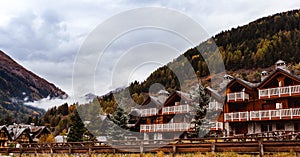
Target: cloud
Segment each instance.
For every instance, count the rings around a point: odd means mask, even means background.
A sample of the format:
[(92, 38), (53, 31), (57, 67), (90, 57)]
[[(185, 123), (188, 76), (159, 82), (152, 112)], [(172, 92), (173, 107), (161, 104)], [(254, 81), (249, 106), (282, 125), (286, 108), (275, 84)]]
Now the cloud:
[[(207, 0), (199, 1), (195, 0), (183, 1), (179, 0), (169, 1), (165, 0), (145, 1), (130, 0), (120, 1), (94, 1), (88, 0), (82, 1), (76, 0), (71, 2), (66, 0), (53, 2), (51, 1), (22, 1), (13, 0), (1, 2), (2, 8), (0, 11), (0, 49), (2, 49), (25, 67), (59, 86), (70, 95), (72, 95), (72, 76), (74, 60), (81, 45), (90, 32), (100, 24), (114, 15), (124, 11), (141, 7), (150, 7), (148, 6), (163, 7), (173, 9), (189, 16), (202, 25), (209, 34), (213, 35), (221, 31), (246, 24), (258, 18), (276, 13), (299, 8), (300, 1), (289, 0), (283, 1), (274, 1), (270, 0), (262, 1), (258, 0), (254, 1), (247, 1), (235, 0), (231, 1), (223, 0)], [(106, 67), (105, 70), (95, 76), (102, 81), (96, 84), (96, 94), (102, 94), (115, 87), (109, 85), (111, 79), (106, 75), (110, 73), (119, 57), (128, 50), (135, 45), (148, 42), (159, 42), (168, 44), (177, 48), (181, 54), (190, 46), (175, 38), (162, 33), (160, 34), (150, 30), (145, 29), (141, 32), (135, 32), (115, 42), (113, 47), (111, 47), (107, 50), (106, 59), (101, 66)], [(134, 78), (145, 79), (150, 72), (148, 71), (160, 66), (156, 64), (151, 68), (147, 66), (145, 73), (137, 74), (133, 74)], [(109, 30), (113, 31), (119, 27), (119, 25), (111, 25)], [(108, 35), (104, 33), (101, 38), (105, 39)], [(149, 18), (156, 15), (149, 14), (145, 19)], [(147, 51), (143, 50), (146, 54), (151, 54), (151, 50)], [(130, 68), (122, 73), (132, 72)], [(131, 65), (123, 65), (124, 70)], [(95, 57), (92, 54), (85, 57)], [(99, 72), (96, 67), (95, 72)], [(146, 55), (142, 57), (150, 57)]]

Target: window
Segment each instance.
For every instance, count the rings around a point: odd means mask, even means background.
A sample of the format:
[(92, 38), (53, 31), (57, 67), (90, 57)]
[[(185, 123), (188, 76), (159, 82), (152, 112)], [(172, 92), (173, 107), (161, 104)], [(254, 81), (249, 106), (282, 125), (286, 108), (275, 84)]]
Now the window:
[(276, 103), (276, 109), (282, 109), (282, 103)]
[(262, 124), (261, 127), (261, 131), (263, 132), (267, 132), (272, 131), (272, 125), (270, 124)]
[(284, 123), (277, 123), (276, 126), (276, 130), (285, 130), (285, 128)]

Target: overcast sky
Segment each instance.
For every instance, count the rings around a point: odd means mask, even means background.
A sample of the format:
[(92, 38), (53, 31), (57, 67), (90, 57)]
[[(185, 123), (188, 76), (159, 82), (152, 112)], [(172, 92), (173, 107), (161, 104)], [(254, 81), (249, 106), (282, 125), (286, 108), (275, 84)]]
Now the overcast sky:
[[(82, 43), (90, 33), (100, 24), (114, 15), (132, 9), (151, 6), (169, 8), (180, 12), (190, 17), (201, 25), (211, 36), (223, 30), (227, 30), (231, 28), (244, 25), (256, 19), (266, 16), (285, 11), (296, 9), (300, 8), (300, 1), (290, 0), (253, 0), (249, 1), (243, 0), (187, 0), (189, 1), (178, 0), (166, 1), (130, 0), (118, 1), (120, 0), (108, 1), (80, 0), (68, 1), (64, 0), (56, 1), (23, 1), (12, 0), (1, 2), (0, 17), (0, 49), (4, 51), (23, 66), (56, 85), (70, 95), (72, 95), (72, 81), (73, 63)], [(140, 80), (145, 79), (148, 74), (160, 65), (153, 62), (150, 62), (141, 69), (130, 67), (131, 69), (128, 80), (138, 79)], [(114, 86), (108, 85), (111, 80), (102, 76), (94, 92), (99, 95), (103, 94), (116, 87), (121, 85)], [(177, 49), (169, 48), (164, 50), (167, 52), (172, 51), (176, 51), (173, 56), (169, 55), (162, 62), (167, 62), (192, 46), (187, 44), (175, 44), (180, 40), (170, 37), (169, 39), (174, 40), (173, 44), (179, 45)], [(110, 70), (110, 58), (115, 58), (116, 55), (121, 56), (123, 52), (121, 47), (116, 44), (109, 52), (101, 66)], [(135, 36), (134, 33), (129, 36), (124, 37), (123, 41), (132, 40), (142, 40), (143, 35)], [(160, 34), (152, 30), (145, 30), (139, 34), (147, 34), (158, 35)], [(147, 46), (136, 47), (136, 51), (147, 51)], [(150, 46), (155, 48), (156, 44)], [(121, 45), (127, 44), (123, 42)]]

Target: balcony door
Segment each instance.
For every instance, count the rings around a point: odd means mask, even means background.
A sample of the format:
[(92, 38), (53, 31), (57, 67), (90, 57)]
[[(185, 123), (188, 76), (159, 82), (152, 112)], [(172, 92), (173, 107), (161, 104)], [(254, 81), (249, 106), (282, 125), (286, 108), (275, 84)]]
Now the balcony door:
[(272, 131), (272, 124), (262, 124), (261, 127), (261, 131), (264, 132), (268, 132)]
[(235, 132), (235, 134), (247, 134), (248, 132), (248, 124), (246, 123), (237, 123), (233, 125)]

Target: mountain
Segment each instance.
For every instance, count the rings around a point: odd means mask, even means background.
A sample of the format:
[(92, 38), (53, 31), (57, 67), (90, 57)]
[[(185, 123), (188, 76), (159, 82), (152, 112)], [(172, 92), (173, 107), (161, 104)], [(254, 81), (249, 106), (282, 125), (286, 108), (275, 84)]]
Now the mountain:
[[(61, 90), (51, 83), (31, 72), (20, 65), (2, 51), (0, 51), (0, 113), (2, 113), (0, 119), (1, 120), (8, 116), (14, 121), (15, 120), (20, 121), (18, 120), (24, 121), (28, 115), (33, 114), (39, 114), (44, 110), (37, 109), (33, 107), (23, 105), (24, 102), (40, 100), (40, 99), (48, 97), (48, 96), (53, 97), (67, 97), (66, 93)], [(25, 116), (23, 119), (19, 117)]]
[[(155, 83), (160, 83), (170, 92), (176, 90), (180, 90), (186, 88), (180, 86), (180, 82), (185, 82), (188, 86), (192, 86), (198, 78), (205, 84), (205, 79), (209, 78), (209, 70), (202, 56), (209, 57), (212, 52), (219, 51), (222, 56), (220, 63), (224, 63), (227, 72), (236, 76), (241, 77), (245, 80), (256, 82), (260, 80), (260, 73), (263, 68), (267, 68), (273, 65), (279, 59), (286, 61), (292, 69), (290, 70), (300, 70), (300, 43), (300, 10), (294, 10), (286, 12), (279, 13), (266, 17), (261, 18), (246, 25), (237, 27), (230, 30), (224, 31), (203, 42), (197, 46), (188, 50), (168, 64), (155, 70), (145, 81), (140, 83), (136, 81), (130, 84), (129, 89), (132, 95), (135, 94), (147, 93), (150, 87)], [(108, 103), (115, 107), (115, 103), (111, 100), (112, 96), (101, 97), (101, 101)], [(196, 73), (197, 78), (190, 78), (192, 73)], [(214, 62), (216, 58), (211, 57), (210, 61)], [(192, 65), (193, 69), (189, 68), (189, 65)], [(168, 68), (172, 66), (172, 70)]]
[(67, 94), (54, 85), (55, 84), (50, 83), (44, 79), (29, 71), (17, 63), (11, 58), (2, 51), (0, 51), (0, 101), (10, 101), (13, 99), (20, 100), (35, 101), (49, 96), (52, 97), (60, 97)]
[[(246, 25), (222, 32), (195, 47), (188, 50), (171, 62), (166, 65), (161, 67), (156, 70), (143, 82), (136, 81), (131, 83), (129, 87), (112, 91), (105, 95), (93, 100), (100, 103), (91, 102), (89, 108), (90, 110), (85, 114), (92, 116), (100, 113), (95, 108), (99, 109), (99, 103), (105, 113), (111, 113), (115, 110), (117, 103), (114, 97), (113, 93), (119, 93), (122, 97), (122, 91), (128, 88), (131, 93), (132, 98), (136, 103), (143, 102), (139, 99), (145, 99), (147, 95), (150, 86), (156, 83), (160, 83), (170, 92), (182, 89), (179, 83), (181, 78), (189, 87), (195, 85), (195, 80), (200, 79), (203, 84), (209, 77), (209, 71), (201, 55), (206, 56), (217, 50), (221, 53), (227, 72), (235, 77), (239, 77), (252, 82), (256, 82), (260, 80), (260, 72), (264, 70), (269, 71), (275, 62), (280, 59), (285, 60), (289, 65), (289, 69), (300, 76), (300, 10), (287, 11), (289, 12), (280, 13), (259, 19)], [(52, 122), (58, 122), (50, 125), (57, 128), (54, 130), (60, 130), (67, 129), (68, 124), (58, 125), (60, 119), (55, 110), (57, 108), (53, 108), (46, 113), (42, 120), (46, 124)], [(197, 78), (192, 78), (190, 73), (196, 73)], [(188, 66), (189, 62), (192, 65), (194, 72)], [(215, 42), (216, 46), (211, 43)], [(171, 71), (169, 67), (173, 67)], [(177, 77), (179, 74), (180, 78)], [(125, 104), (130, 105), (130, 103)]]

